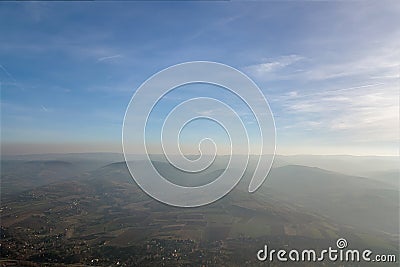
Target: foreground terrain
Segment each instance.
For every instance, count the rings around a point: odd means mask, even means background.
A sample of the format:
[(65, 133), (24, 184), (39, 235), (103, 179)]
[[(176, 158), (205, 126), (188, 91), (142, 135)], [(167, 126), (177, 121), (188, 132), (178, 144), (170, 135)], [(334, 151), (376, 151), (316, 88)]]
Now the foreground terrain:
[[(249, 266), (267, 264), (257, 261), (256, 252), (266, 244), (272, 248), (321, 249), (333, 246), (338, 238), (346, 238), (351, 246), (358, 249), (367, 248), (377, 253), (398, 254), (398, 189), (376, 180), (345, 175), (320, 169), (294, 165), (280, 166), (272, 170), (268, 182), (255, 194), (246, 193), (245, 184), (241, 184), (223, 199), (204, 207), (188, 209), (170, 207), (154, 200), (141, 191), (131, 178), (124, 162), (120, 162), (98, 166), (92, 162), (86, 169), (74, 162), (41, 160), (37, 161), (15, 160), (3, 162), (1, 214), (1, 264), (5, 266), (11, 265), (28, 266), (59, 265), (120, 266)], [(29, 178), (29, 174), (39, 181), (37, 187)], [(313, 263), (298, 263), (299, 266), (313, 266)], [(284, 263), (272, 262), (269, 266), (280, 266)]]

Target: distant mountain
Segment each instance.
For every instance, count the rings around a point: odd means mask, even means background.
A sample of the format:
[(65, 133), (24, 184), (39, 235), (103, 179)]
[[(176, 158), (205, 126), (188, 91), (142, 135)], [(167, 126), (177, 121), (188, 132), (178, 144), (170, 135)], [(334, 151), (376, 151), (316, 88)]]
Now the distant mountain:
[(70, 162), (58, 160), (31, 160), (33, 161), (28, 161), (24, 162), (24, 164), (33, 165), (38, 165), (45, 168), (47, 167), (64, 166), (70, 166), (73, 164)]
[(33, 160), (29, 161), (13, 160), (1, 160), (1, 191), (2, 195), (8, 195), (14, 192), (17, 192), (33, 188), (38, 186), (47, 184), (77, 175), (82, 172), (82, 167), (66, 161), (56, 160)]
[(368, 176), (369, 178), (386, 184), (389, 186), (394, 186), (395, 188), (399, 188), (400, 186), (400, 171), (398, 170), (385, 170), (387, 171), (382, 171), (372, 172), (368, 174)]
[(1, 190), (2, 196), (6, 196), (15, 192), (19, 192), (37, 187), (43, 185), (79, 176), (85, 176), (86, 172), (95, 170), (115, 160), (121, 161), (123, 158), (122, 154), (104, 153), (74, 153), (70, 154), (44, 154), (32, 155), (10, 156), (2, 156), (1, 163)]
[(271, 196), (275, 199), (294, 204), (311, 211), (328, 217), (335, 221), (362, 228), (391, 233), (397, 235), (399, 234), (399, 192), (398, 188), (392, 186), (372, 179), (360, 177), (350, 176), (317, 168), (293, 165), (281, 167), (272, 169), (266, 181), (258, 193)]
[[(153, 165), (162, 177), (176, 184), (184, 186), (199, 186), (204, 185), (211, 182), (217, 178), (223, 173), (224, 169), (219, 169), (224, 165), (218, 165), (211, 167), (207, 169), (202, 172), (196, 173), (189, 173), (182, 171), (178, 169), (172, 165), (166, 162), (158, 161), (152, 161)], [(101, 172), (116, 172), (126, 171), (126, 175), (130, 176), (127, 167), (126, 162), (116, 162), (107, 165), (98, 170)], [(133, 163), (133, 165), (141, 166), (141, 161), (137, 161)]]
[[(287, 165), (300, 165), (312, 167), (317, 167), (350, 175), (365, 176), (372, 172), (375, 172), (399, 170), (400, 160), (399, 156), (362, 156), (340, 155), (275, 155), (273, 167), (279, 167)], [(18, 155), (2, 155), (2, 160), (21, 160), (25, 161), (38, 160), (59, 160), (72, 162), (79, 161), (90, 161), (103, 162), (103, 165), (112, 162), (120, 162), (124, 161), (124, 157), (122, 153), (102, 153), (72, 153), (60, 154), (62, 153), (46, 154)], [(155, 161), (164, 161), (165, 159), (163, 155), (154, 154), (150, 157)], [(138, 155), (130, 155), (130, 160), (138, 160), (142, 157)], [(226, 161), (228, 156), (221, 155), (223, 156), (218, 156), (219, 160)], [(249, 157), (255, 159), (257, 156), (251, 156)], [(244, 155), (242, 159), (246, 159)], [(193, 158), (197, 155), (192, 155)]]
[(400, 158), (397, 156), (361, 156), (339, 155), (296, 155), (290, 156), (280, 155), (276, 155), (275, 160), (282, 162), (287, 162), (284, 165), (298, 165), (313, 167), (318, 167), (327, 170), (334, 171), (349, 175), (362, 176), (369, 176), (370, 173), (391, 170), (399, 170), (400, 162)]
[(102, 161), (106, 162), (119, 161), (123, 160), (123, 153), (114, 153), (100, 152), (98, 153), (60, 153), (38, 154), (14, 155), (2, 155), (2, 160), (21, 160), (25, 161), (48, 160), (52, 160), (75, 161)]

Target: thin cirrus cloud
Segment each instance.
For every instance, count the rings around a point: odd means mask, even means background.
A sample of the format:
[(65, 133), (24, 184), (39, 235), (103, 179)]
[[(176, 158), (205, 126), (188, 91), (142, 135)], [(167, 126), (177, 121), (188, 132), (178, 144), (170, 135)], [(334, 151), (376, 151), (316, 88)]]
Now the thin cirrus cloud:
[(98, 58), (97, 61), (98, 62), (108, 61), (117, 59), (118, 58), (122, 58), (123, 56), (119, 54), (117, 54), (115, 55), (107, 56)]
[[(399, 92), (398, 88), (399, 72), (399, 64), (398, 57), (392, 56), (398, 54), (398, 49), (392, 44), (400, 42), (391, 38), (392, 42), (381, 47), (364, 50), (360, 55), (352, 57), (339, 57), (328, 60), (319, 60), (297, 55), (284, 56), (246, 67), (247, 72), (262, 84), (283, 80), (288, 89), (280, 90), (280, 83), (267, 92), (272, 106), (279, 106), (279, 113), (277, 135), (283, 138), (291, 131), (293, 137), (302, 138), (306, 143), (315, 138), (315, 142), (321, 142), (320, 147), (326, 147), (326, 151), (340, 151), (340, 146), (355, 147), (360, 146), (364, 149), (370, 146), (381, 147), (383, 154), (396, 154), (399, 131)], [(298, 88), (294, 90), (289, 87)]]
[(289, 95), (283, 101), (284, 108), (288, 114), (293, 114), (293, 116), (302, 116), (306, 115), (313, 118), (313, 123), (306, 125), (310, 128), (320, 132), (328, 132), (340, 134), (349, 142), (391, 141), (395, 143), (399, 135), (397, 130), (399, 123), (398, 102), (399, 98), (398, 93), (398, 89), (385, 84), (371, 84), (371, 85), (327, 91), (313, 94), (302, 95), (298, 93)]
[(304, 57), (297, 55), (288, 55), (284, 56), (281, 56), (277, 58), (271, 58), (262, 60), (262, 63), (252, 65), (245, 67), (245, 71), (246, 71), (252, 74), (257, 77), (264, 77), (269, 74), (274, 73), (281, 71), (287, 67), (296, 63), (302, 60), (304, 60)]
[[(400, 61), (398, 60), (400, 39), (390, 35), (383, 39), (388, 41), (379, 46), (374, 44), (367, 48), (354, 50), (354, 55), (348, 52), (334, 54), (330, 57), (319, 57), (309, 54), (305, 56), (295, 55), (283, 56), (257, 64), (246, 67), (247, 72), (261, 83), (286, 80), (284, 86), (276, 85), (278, 89), (268, 92), (273, 106), (278, 106), (286, 115), (284, 120), (278, 122), (282, 130), (314, 131), (315, 135), (330, 136), (332, 141), (339, 140), (353, 144), (360, 143), (391, 142), (395, 150), (399, 132), (399, 93), (398, 86)], [(287, 86), (282, 92), (279, 87)], [(290, 120), (288, 115), (293, 116)]]
[[(397, 55), (399, 55), (399, 49), (396, 47), (392, 47), (392, 45), (388, 45), (385, 49), (378, 49), (368, 50), (368, 53), (356, 58), (344, 60), (336, 63), (327, 63), (318, 65), (314, 68), (307, 70), (303, 76), (310, 80), (323, 80), (358, 76), (364, 79), (389, 79), (398, 78), (399, 74), (399, 61)], [(400, 45), (399, 41), (395, 42)]]

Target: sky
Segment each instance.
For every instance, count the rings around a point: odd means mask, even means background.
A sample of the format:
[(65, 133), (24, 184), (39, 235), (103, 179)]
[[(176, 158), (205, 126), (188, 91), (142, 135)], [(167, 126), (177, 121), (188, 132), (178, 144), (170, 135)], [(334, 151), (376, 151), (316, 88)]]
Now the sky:
[[(121, 152), (121, 133), (125, 111), (135, 90), (152, 75), (172, 65), (190, 61), (208, 61), (219, 62), (234, 67), (250, 77), (262, 91), (270, 106), (276, 124), (276, 154), (309, 154), (398, 155), (399, 151), (400, 21), (400, 3), (393, 1), (317, 2), (250, 2), (246, 1), (218, 2), (170, 2), (135, 2), (4, 2), (0, 6), (1, 154), (67, 153), (72, 152)], [(172, 93), (153, 115), (158, 120), (180, 100), (208, 93), (228, 102), (226, 93), (217, 92), (210, 87)], [(196, 126), (189, 127), (181, 141), (187, 145), (188, 153), (197, 148), (201, 133), (215, 135), (217, 142), (225, 142), (226, 133), (203, 122)], [(233, 104), (238, 113), (245, 114), (246, 107)], [(218, 110), (206, 110), (207, 115), (218, 115)], [(251, 129), (252, 119), (243, 117)]]

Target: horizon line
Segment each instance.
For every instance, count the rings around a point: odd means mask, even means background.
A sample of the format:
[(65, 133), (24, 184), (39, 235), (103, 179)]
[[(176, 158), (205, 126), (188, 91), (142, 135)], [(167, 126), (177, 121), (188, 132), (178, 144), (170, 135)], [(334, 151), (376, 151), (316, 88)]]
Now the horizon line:
[[(122, 152), (107, 152), (103, 151), (95, 152), (69, 152), (65, 153), (61, 152), (39, 153), (14, 154), (4, 154), (0, 152), (0, 157), (6, 156), (9, 157), (28, 156), (51, 155), (71, 155), (82, 154), (80, 155), (87, 154), (119, 154), (122, 156), (125, 154)], [(275, 154), (275, 156), (341, 156), (364, 157), (399, 157), (400, 154), (383, 155), (371, 154), (362, 155), (358, 154), (309, 154), (300, 153), (296, 154)], [(166, 154), (156, 153), (149, 153), (148, 155), (164, 156)], [(249, 154), (249, 156), (254, 156), (267, 155), (269, 154)], [(185, 154), (185, 156), (199, 156), (199, 154)], [(231, 154), (218, 154), (215, 156), (228, 156)], [(130, 155), (141, 156), (141, 154), (128, 154)], [(202, 154), (207, 156), (211, 156), (214, 154)], [(240, 156), (246, 156), (246, 154), (237, 154)], [(169, 155), (172, 156), (177, 156), (180, 154)]]

